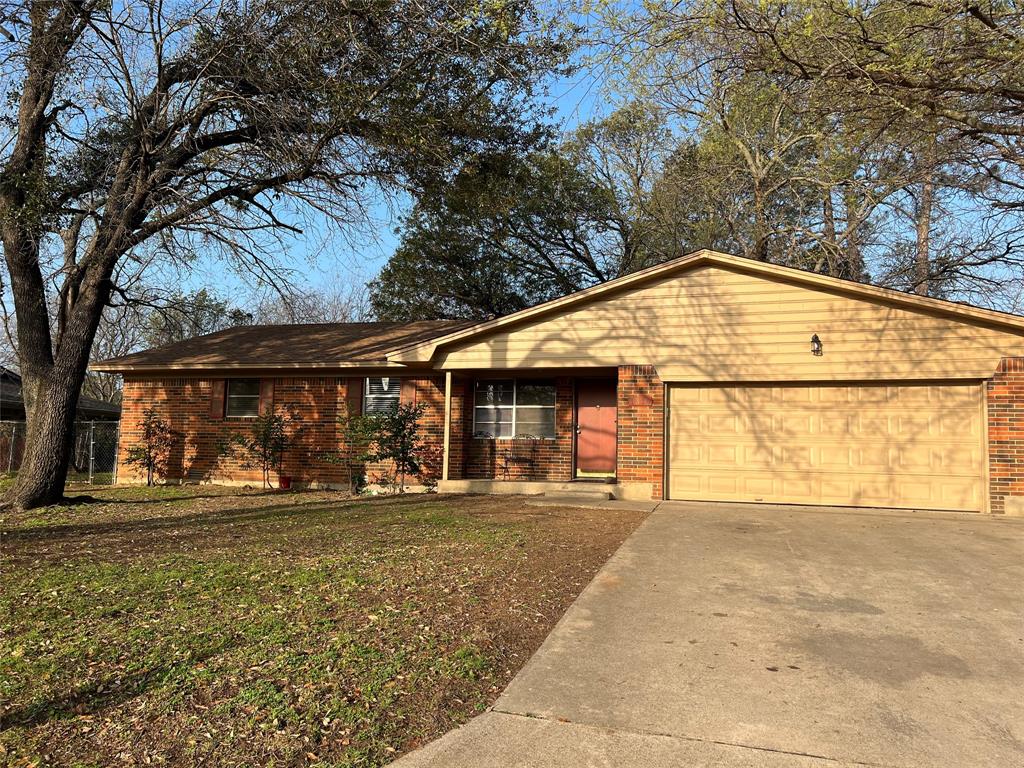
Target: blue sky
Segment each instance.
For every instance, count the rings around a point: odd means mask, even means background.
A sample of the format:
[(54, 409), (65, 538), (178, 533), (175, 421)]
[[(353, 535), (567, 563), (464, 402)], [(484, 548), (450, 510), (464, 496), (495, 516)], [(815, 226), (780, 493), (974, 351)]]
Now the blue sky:
[[(300, 278), (295, 282), (305, 289), (337, 290), (343, 292), (358, 290), (380, 270), (398, 245), (399, 238), (395, 231), (410, 200), (397, 200), (388, 204), (382, 201), (372, 207), (370, 224), (352, 231), (340, 232), (330, 221), (318, 217), (305, 228), (304, 235), (287, 241), (287, 253), (280, 261)], [(558, 78), (550, 83), (545, 101), (556, 109), (554, 121), (561, 130), (569, 131), (590, 119), (607, 113), (598, 80), (593, 72), (583, 69), (570, 77)], [(183, 291), (207, 287), (239, 304), (244, 304), (244, 297), (254, 291), (251, 282), (225, 269), (222, 262), (202, 259), (183, 283)]]

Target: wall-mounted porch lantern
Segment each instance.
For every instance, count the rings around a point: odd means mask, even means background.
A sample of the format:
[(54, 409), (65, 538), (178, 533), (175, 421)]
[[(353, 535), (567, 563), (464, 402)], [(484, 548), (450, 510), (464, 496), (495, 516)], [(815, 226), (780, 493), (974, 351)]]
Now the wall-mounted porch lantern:
[(822, 341), (816, 333), (811, 336), (811, 351), (814, 356), (823, 356), (823, 348)]

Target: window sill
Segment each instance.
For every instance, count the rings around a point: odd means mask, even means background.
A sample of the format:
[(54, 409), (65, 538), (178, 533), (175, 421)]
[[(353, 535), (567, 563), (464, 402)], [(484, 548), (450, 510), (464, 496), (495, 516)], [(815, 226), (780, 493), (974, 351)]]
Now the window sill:
[(472, 439), (476, 440), (507, 443), (512, 442), (555, 442), (559, 439), (555, 437), (490, 437), (474, 435)]

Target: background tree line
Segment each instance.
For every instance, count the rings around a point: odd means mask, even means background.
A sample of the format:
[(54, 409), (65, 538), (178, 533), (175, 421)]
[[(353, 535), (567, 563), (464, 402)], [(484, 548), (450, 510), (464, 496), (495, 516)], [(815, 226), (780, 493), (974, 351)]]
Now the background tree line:
[(823, 1), (690, 0), (680, 3), (655, 1), (639, 5), (599, 4), (590, 30), (591, 65), (607, 74), (606, 94), (622, 107), (536, 150), (471, 157), (445, 193), (421, 201), (403, 223), (401, 246), (371, 287), (373, 309), (386, 318), (481, 317), (512, 311), (704, 247), (924, 294), (1012, 309), (1019, 307), (1024, 227), (1024, 67), (1020, 66), (1024, 13), (1018, 3), (953, 1), (842, 3)]

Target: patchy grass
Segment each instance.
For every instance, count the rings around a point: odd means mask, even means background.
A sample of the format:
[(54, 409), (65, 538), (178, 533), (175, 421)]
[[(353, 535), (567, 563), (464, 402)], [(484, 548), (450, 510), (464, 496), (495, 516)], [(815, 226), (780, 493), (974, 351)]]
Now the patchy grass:
[(27, 765), (379, 766), (486, 708), (537, 646), (592, 574), (643, 517), (635, 512), (529, 507), (516, 498), (412, 496), (363, 500), (322, 492), (282, 494), (204, 487), (87, 489), (92, 501), (5, 517), (2, 604), (5, 631), (0, 641), (0, 763)]

